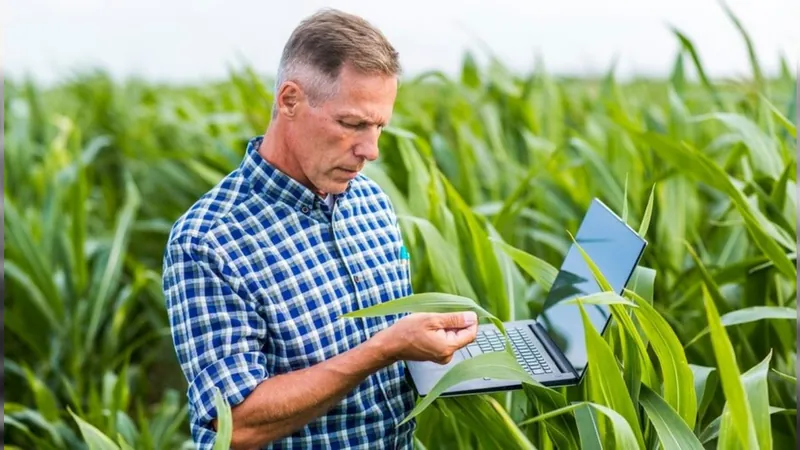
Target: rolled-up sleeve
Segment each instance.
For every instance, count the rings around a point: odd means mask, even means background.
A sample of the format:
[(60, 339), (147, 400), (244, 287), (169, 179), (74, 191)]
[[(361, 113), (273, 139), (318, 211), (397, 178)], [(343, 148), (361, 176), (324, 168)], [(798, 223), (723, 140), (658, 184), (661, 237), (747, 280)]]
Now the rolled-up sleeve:
[(173, 342), (179, 363), (188, 383), (189, 420), (193, 438), (199, 449), (212, 448), (216, 434), (210, 422), (218, 416), (214, 403), (215, 388), (218, 388), (231, 406), (241, 403), (268, 375), (266, 368), (266, 357), (262, 351), (266, 334), (266, 323), (255, 302), (246, 291), (244, 285), (232, 270), (230, 263), (223, 252), (213, 250), (209, 244), (200, 239), (185, 236), (171, 238), (164, 255), (163, 287)]

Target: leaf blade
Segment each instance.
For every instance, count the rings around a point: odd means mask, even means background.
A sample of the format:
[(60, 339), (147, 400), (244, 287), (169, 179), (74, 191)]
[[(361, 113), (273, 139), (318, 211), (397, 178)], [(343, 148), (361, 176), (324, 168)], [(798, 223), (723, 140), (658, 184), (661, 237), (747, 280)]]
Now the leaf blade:
[(741, 379), (733, 347), (723, 326), (714, 304), (704, 283), (703, 286), (703, 297), (707, 319), (709, 323), (713, 349), (717, 362), (717, 368), (726, 400), (730, 408), (735, 430), (739, 441), (745, 443), (748, 448), (759, 448), (751, 410), (746, 400), (746, 394)]
[(646, 385), (642, 387), (640, 395), (640, 403), (644, 408), (651, 422), (655, 428), (664, 450), (682, 450), (686, 449), (699, 450), (703, 450), (703, 446), (695, 435), (690, 427), (668, 403), (651, 389)]

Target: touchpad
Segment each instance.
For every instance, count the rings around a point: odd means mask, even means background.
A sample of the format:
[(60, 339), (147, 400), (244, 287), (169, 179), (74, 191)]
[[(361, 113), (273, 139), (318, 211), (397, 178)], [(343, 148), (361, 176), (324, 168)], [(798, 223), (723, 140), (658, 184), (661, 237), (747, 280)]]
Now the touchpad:
[(419, 365), (426, 370), (447, 371), (457, 364), (465, 359), (464, 349), (460, 349), (454, 353), (452, 358), (449, 362), (445, 364), (441, 364), (433, 361), (426, 361), (418, 362)]

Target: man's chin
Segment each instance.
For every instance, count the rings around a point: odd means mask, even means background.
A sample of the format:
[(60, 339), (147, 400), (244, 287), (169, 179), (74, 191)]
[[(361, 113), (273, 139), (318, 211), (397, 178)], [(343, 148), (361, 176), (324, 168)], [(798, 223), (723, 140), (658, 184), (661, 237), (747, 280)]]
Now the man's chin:
[(347, 187), (348, 187), (349, 181), (347, 182), (339, 182), (329, 183), (324, 185), (320, 187), (320, 192), (321, 190), (323, 196), (328, 195), (326, 194), (336, 195), (340, 194), (346, 191)]

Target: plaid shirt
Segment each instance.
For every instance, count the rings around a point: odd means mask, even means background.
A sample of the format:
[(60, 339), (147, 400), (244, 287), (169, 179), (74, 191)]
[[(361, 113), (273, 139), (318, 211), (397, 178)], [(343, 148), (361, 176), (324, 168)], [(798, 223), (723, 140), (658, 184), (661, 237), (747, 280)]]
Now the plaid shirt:
[[(341, 314), (411, 294), (408, 260), (390, 200), (375, 182), (360, 174), (343, 194), (336, 196), (333, 210), (313, 192), (270, 165), (257, 153), (261, 137), (250, 139), (242, 164), (192, 206), (173, 226), (164, 256), (163, 286), (175, 350), (187, 381), (191, 432), (199, 449), (210, 449), (216, 434), (208, 424), (216, 415), (213, 399), (216, 386), (234, 407), (268, 377), (309, 367), (353, 348), (394, 322), (398, 316), (358, 319), (339, 319)], [(415, 394), (406, 379), (402, 361), (369, 376), (331, 410), (290, 435), (263, 448), (413, 448), (414, 420), (397, 429), (397, 425), (414, 407)]]

